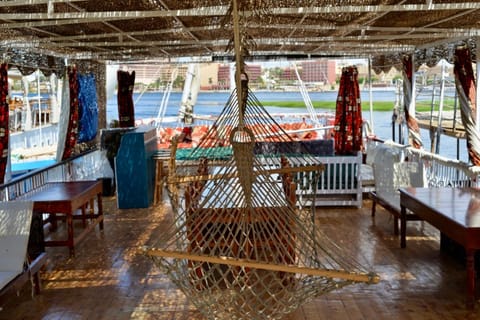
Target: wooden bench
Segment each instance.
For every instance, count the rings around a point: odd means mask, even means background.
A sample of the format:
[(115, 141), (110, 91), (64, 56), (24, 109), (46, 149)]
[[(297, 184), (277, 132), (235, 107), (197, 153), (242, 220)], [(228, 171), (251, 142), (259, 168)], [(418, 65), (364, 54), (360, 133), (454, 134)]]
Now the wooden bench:
[(302, 197), (309, 196), (315, 199), (315, 206), (352, 206), (361, 207), (363, 199), (361, 174), (362, 154), (360, 152), (355, 156), (326, 156), (316, 157), (325, 167), (321, 173), (316, 186), (311, 183), (315, 177), (312, 176), (315, 172), (301, 172), (297, 174), (294, 180), (297, 184), (297, 196)]

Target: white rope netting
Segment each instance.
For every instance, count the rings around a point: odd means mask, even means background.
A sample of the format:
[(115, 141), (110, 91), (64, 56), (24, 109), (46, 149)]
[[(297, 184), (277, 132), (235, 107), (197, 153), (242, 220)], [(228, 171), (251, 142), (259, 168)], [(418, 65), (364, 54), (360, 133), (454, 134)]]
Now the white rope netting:
[(379, 279), (364, 268), (351, 257), (344, 255), (339, 247), (320, 233), (314, 222), (314, 195), (311, 190), (318, 182), (318, 173), (324, 166), (309, 152), (306, 143), (293, 140), (269, 115), (252, 93), (244, 86), (244, 104), (237, 103), (237, 93), (233, 92), (222, 113), (199, 144), (180, 160), (175, 158), (176, 152), (174, 143), (169, 171), (168, 190), (174, 214), (173, 224), (154, 247), (146, 249), (147, 253), (208, 319), (277, 319), (294, 310), (311, 298), (355, 282), (375, 282)]

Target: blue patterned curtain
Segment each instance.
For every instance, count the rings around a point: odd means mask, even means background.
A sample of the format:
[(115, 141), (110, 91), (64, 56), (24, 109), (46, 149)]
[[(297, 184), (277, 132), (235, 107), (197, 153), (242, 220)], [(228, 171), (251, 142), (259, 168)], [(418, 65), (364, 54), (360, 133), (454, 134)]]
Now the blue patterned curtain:
[(79, 91), (78, 95), (79, 103), (79, 122), (78, 143), (90, 141), (96, 137), (98, 126), (98, 109), (96, 87), (96, 82), (94, 74), (78, 74), (77, 76)]

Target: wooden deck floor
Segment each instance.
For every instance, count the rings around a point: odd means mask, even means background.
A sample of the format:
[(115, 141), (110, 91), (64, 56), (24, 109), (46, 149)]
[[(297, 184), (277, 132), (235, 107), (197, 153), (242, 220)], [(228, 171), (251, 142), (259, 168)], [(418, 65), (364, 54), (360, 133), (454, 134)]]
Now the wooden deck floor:
[[(69, 258), (67, 248), (46, 248), (50, 256), (46, 269), (42, 272), (43, 292), (32, 299), (28, 285), (16, 296), (7, 301), (0, 313), (0, 319), (196, 319), (203, 319), (198, 311), (168, 279), (144, 256), (139, 253), (139, 247), (152, 241), (160, 233), (169, 208), (167, 201), (155, 208), (136, 210), (116, 210), (114, 198), (104, 198), (105, 229), (102, 233), (97, 230), (76, 247), (76, 258)], [(392, 221), (389, 214), (379, 207), (375, 220), (370, 217), (371, 202), (365, 199), (363, 209), (327, 208), (318, 209), (316, 220), (325, 231), (341, 245), (351, 247), (353, 252), (368, 260), (382, 279), (377, 285), (353, 285), (317, 298), (284, 318), (289, 320), (346, 319), (480, 319), (480, 306), (478, 302), (474, 311), (467, 311), (464, 304), (466, 275), (463, 263), (439, 251), (439, 232), (425, 223), (410, 223), (407, 249), (400, 249), (399, 238), (393, 235)]]

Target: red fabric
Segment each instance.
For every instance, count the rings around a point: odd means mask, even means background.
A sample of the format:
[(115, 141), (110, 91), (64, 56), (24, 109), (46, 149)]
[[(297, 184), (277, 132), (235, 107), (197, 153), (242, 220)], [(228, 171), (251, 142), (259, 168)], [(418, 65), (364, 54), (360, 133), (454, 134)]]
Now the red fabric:
[(62, 160), (68, 159), (72, 156), (77, 140), (78, 128), (79, 112), (78, 89), (77, 72), (76, 67), (68, 67), (68, 75), (70, 98), (70, 113), (64, 150), (62, 157)]
[(464, 91), (469, 99), (473, 117), (473, 119), (476, 119), (476, 88), (474, 74), (473, 70), (471, 57), (469, 48), (464, 47), (460, 47), (455, 50), (454, 69), (455, 74), (457, 78), (460, 82), (462, 86)]
[(117, 95), (118, 110), (119, 122), (120, 127), (133, 127), (135, 124), (134, 113), (133, 92), (135, 80), (135, 70), (130, 75), (127, 71), (118, 70), (117, 73), (118, 88)]
[(336, 105), (336, 112), (334, 128), (335, 152), (338, 155), (355, 155), (358, 151), (362, 150), (363, 141), (362, 140), (362, 121), (360, 92), (358, 82), (358, 72), (356, 66), (350, 66), (342, 69), (342, 75), (340, 81), (340, 85)]
[[(477, 132), (471, 132), (476, 130), (476, 87), (470, 51), (470, 49), (466, 47), (459, 47), (455, 49), (454, 69), (457, 85), (457, 91), (462, 89), (469, 101), (468, 106), (461, 106), (462, 114), (462, 121), (464, 125), (466, 134), (466, 142), (470, 161), (476, 166), (480, 166), (480, 150), (476, 150), (475, 145), (480, 145)], [(460, 83), (461, 89), (458, 88)], [(462, 104), (462, 99), (459, 100)]]
[(7, 99), (8, 93), (8, 65), (4, 63), (0, 65), (0, 183), (4, 183), (6, 168), (8, 160), (9, 136), (9, 107)]

